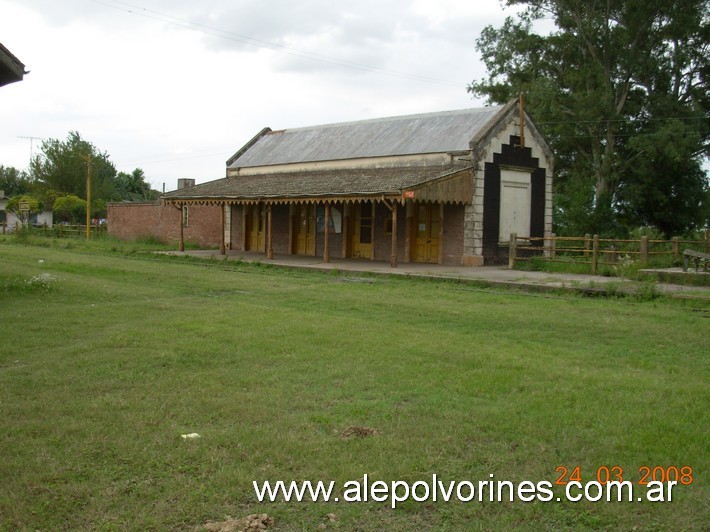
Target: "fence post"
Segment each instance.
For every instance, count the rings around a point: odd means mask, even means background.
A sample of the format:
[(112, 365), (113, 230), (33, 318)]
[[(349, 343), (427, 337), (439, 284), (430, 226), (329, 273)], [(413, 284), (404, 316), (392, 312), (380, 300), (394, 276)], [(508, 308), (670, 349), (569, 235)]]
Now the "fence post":
[(640, 257), (643, 262), (647, 262), (649, 254), (649, 240), (648, 236), (641, 236), (640, 245)]
[(672, 238), (672, 247), (673, 259), (676, 260), (679, 258), (680, 254), (680, 247), (679, 236), (678, 238), (677, 236)]
[(590, 234), (585, 234), (584, 239), (584, 257), (588, 257), (591, 244), (591, 238)]
[(550, 243), (551, 241), (550, 248), (550, 258), (555, 260), (556, 256), (556, 235), (555, 233), (551, 233), (550, 238), (551, 238)]
[(517, 249), (517, 233), (510, 233), (509, 250), (509, 258), (508, 269), (514, 269), (516, 257)]
[(599, 235), (595, 234), (593, 238), (592, 259), (592, 275), (598, 275), (598, 263), (599, 241)]
[[(608, 263), (615, 264), (617, 261), (617, 248), (616, 241), (614, 241), (610, 247), (611, 252), (609, 256)], [(605, 262), (603, 258), (602, 262)]]

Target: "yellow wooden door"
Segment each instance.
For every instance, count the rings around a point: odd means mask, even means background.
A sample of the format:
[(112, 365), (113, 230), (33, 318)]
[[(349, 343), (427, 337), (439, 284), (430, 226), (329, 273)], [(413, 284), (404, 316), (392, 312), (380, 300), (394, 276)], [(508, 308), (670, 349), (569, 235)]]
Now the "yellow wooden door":
[(295, 253), (301, 255), (315, 255), (315, 240), (316, 218), (316, 209), (315, 205), (301, 204), (297, 204), (295, 210)]
[(372, 250), (373, 204), (370, 202), (363, 202), (354, 206), (351, 255), (356, 258), (365, 258), (370, 259), (372, 256)]
[(438, 263), (439, 257), (439, 238), (441, 227), (441, 223), (439, 205), (427, 204), (418, 204), (415, 210), (414, 241), (413, 259), (415, 262)]
[(265, 210), (262, 205), (252, 205), (247, 207), (247, 250), (258, 251), (265, 251)]

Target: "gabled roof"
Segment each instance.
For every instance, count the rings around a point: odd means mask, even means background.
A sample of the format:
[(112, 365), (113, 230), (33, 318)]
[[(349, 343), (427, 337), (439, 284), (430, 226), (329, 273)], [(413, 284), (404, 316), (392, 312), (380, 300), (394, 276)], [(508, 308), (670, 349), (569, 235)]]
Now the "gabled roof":
[(470, 150), (469, 142), (483, 130), (503, 107), (490, 107), (402, 116), (275, 131), (266, 128), (262, 131), (226, 162), (230, 169), (296, 163), (342, 160), (362, 158), (454, 152)]
[(0, 42), (0, 86), (15, 82), (21, 81), (25, 73), (25, 65), (4, 46)]
[[(395, 117), (277, 131), (264, 128), (228, 160), (228, 177), (162, 195), (163, 201), (176, 204), (249, 203), (260, 201), (271, 203), (341, 201), (360, 201), (379, 198), (400, 201), (407, 199), (468, 205), (473, 200), (472, 175), (480, 153), (518, 114), (516, 99), (502, 106)], [(548, 155), (548, 148), (527, 115), (524, 122)], [(435, 154), (435, 156), (411, 159), (411, 156)], [(378, 161), (377, 157), (392, 157), (386, 161)], [(440, 153), (453, 156), (441, 158)]]

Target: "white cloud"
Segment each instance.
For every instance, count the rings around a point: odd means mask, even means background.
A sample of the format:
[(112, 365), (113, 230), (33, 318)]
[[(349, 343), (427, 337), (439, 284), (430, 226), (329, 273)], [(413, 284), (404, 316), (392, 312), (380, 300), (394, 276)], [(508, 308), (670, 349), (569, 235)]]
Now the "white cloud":
[(76, 131), (110, 156), (120, 171), (142, 167), (155, 188), (173, 188), (178, 177), (194, 177), (200, 182), (224, 176), (225, 160), (263, 127), (281, 128), (481, 105), (466, 93), (465, 84), (485, 74), (474, 49), (475, 39), (486, 24), (500, 24), (504, 16), (497, 1), (472, 2), (463, 0), (359, 2), (269, 0), (143, 1), (133, 0), (0, 0), (2, 42), (32, 71), (23, 81), (0, 88), (0, 164), (25, 168), (30, 155), (30, 141), (17, 136), (65, 139), (69, 131)]

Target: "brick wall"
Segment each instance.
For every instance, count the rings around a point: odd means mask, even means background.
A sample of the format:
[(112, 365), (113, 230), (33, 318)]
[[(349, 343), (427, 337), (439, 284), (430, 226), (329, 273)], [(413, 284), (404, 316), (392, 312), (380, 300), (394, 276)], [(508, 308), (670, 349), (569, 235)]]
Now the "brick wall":
[(289, 246), (289, 222), (290, 212), (289, 205), (272, 205), (272, 249), (275, 254), (286, 254), (290, 253)]
[(231, 208), (231, 236), (230, 249), (233, 250), (244, 251), (244, 241), (243, 228), (244, 222), (243, 218), (244, 214), (244, 207), (240, 205), (233, 205)]
[[(464, 234), (464, 206), (444, 205), (443, 239), (440, 244), (442, 248), (442, 259), (444, 265), (462, 265)], [(389, 261), (391, 252), (391, 234), (385, 234), (385, 220), (392, 217), (388, 208), (379, 202), (376, 207), (375, 232), (375, 261)], [(405, 244), (407, 227), (406, 208), (398, 204), (397, 219), (397, 256), (398, 262), (406, 262)]]
[(464, 206), (454, 205), (444, 205), (444, 215), (442, 253), (442, 258), (443, 264), (450, 265), (461, 265), (464, 248)]
[[(152, 237), (167, 243), (179, 243), (180, 224), (181, 210), (172, 206), (149, 203), (110, 203), (108, 207), (107, 223), (108, 234), (123, 240), (129, 240), (145, 237)], [(216, 206), (189, 206), (188, 211), (188, 224), (184, 229), (184, 239), (186, 243), (193, 243), (203, 247), (220, 246), (221, 220), (220, 208)]]
[[(374, 224), (375, 224), (375, 260), (389, 262), (391, 258), (392, 240), (391, 234), (385, 234), (385, 226), (386, 220), (392, 218), (391, 210), (381, 203), (376, 204)], [(402, 205), (397, 205), (397, 258), (398, 262), (405, 262), (406, 219), (406, 208)]]
[[(177, 244), (179, 239), (180, 210), (172, 206), (164, 206), (154, 203), (115, 203), (108, 206), (108, 234), (123, 240), (130, 240), (142, 237), (153, 237), (165, 242)], [(206, 247), (219, 246), (221, 225), (220, 208), (216, 206), (189, 206), (188, 211), (188, 224), (184, 229), (184, 242)], [(462, 263), (464, 235), (464, 206), (445, 205), (442, 247), (443, 264), (458, 265)], [(289, 254), (289, 226), (290, 210), (288, 205), (273, 205), (272, 212), (273, 234), (272, 238), (273, 252), (279, 254)], [(391, 216), (389, 209), (381, 203), (377, 203), (375, 217), (375, 260), (389, 262), (391, 249), (391, 235), (385, 235), (385, 220)], [(231, 213), (231, 250), (244, 250), (243, 224), (243, 206), (233, 206)], [(406, 262), (405, 245), (407, 226), (406, 207), (398, 205), (397, 248), (398, 262)], [(332, 258), (342, 258), (342, 233), (330, 233), (329, 238)], [(323, 256), (324, 233), (316, 233), (316, 256)]]

